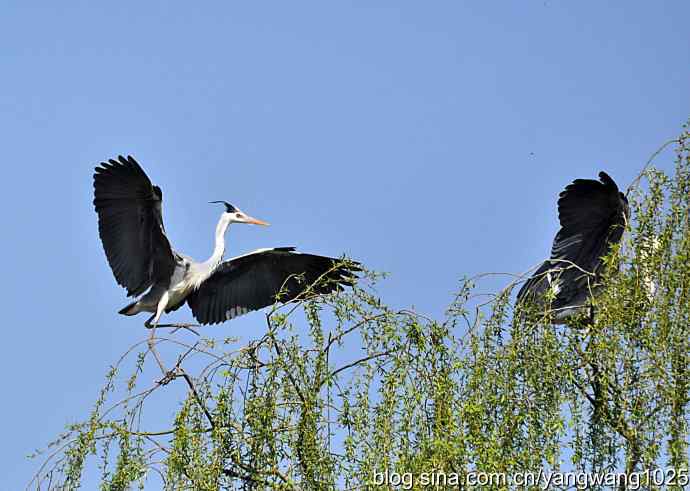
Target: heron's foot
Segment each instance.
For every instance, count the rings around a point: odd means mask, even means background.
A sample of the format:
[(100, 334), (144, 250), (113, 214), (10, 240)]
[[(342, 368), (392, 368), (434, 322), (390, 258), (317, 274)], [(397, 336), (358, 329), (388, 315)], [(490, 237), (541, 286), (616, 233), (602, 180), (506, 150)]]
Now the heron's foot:
[(179, 323), (163, 324), (153, 325), (147, 322), (146, 321), (145, 325), (148, 329), (159, 328), (171, 328), (182, 329), (180, 328), (186, 329), (190, 328), (203, 327), (199, 324), (191, 323)]
[(156, 382), (158, 386), (159, 385), (166, 385), (175, 379), (180, 375), (178, 374), (177, 367), (174, 369), (170, 370), (166, 373), (165, 374), (163, 378)]
[(156, 327), (151, 321), (155, 318), (155, 315), (153, 315), (147, 319), (144, 323), (144, 326), (148, 329), (152, 329)]

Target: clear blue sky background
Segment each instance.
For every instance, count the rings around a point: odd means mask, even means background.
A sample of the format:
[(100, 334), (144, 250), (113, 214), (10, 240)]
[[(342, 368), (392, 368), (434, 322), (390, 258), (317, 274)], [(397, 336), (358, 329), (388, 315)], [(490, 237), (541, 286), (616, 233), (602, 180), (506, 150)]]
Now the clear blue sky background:
[[(164, 191), (166, 227), (175, 247), (199, 259), (208, 256), (219, 209), (205, 202), (224, 199), (273, 224), (268, 228), (236, 226), (228, 233), (230, 255), (265, 246), (295, 245), (306, 251), (334, 255), (344, 252), (374, 268), (393, 273), (379, 288), (384, 299), (395, 306), (415, 306), (431, 316), (440, 316), (462, 276), (487, 271), (522, 272), (547, 255), (557, 226), (555, 201), (561, 188), (576, 177), (593, 177), (604, 168), (625, 188), (659, 144), (675, 136), (690, 113), (690, 3), (683, 1), (645, 2), (538, 1), (496, 2), (202, 2), (4, 2), (0, 8), (0, 132), (2, 136), (1, 251), (3, 276), (0, 286), (3, 322), (0, 491), (22, 489), (38, 464), (24, 456), (53, 437), (68, 423), (83, 418), (95, 399), (107, 369), (127, 347), (145, 336), (141, 319), (115, 315), (126, 302), (124, 292), (116, 286), (99, 243), (92, 203), (92, 168), (98, 162), (121, 153), (135, 155)], [(251, 315), (215, 328), (233, 336), (256, 337), (260, 318)], [(658, 162), (670, 169), (669, 151)]]

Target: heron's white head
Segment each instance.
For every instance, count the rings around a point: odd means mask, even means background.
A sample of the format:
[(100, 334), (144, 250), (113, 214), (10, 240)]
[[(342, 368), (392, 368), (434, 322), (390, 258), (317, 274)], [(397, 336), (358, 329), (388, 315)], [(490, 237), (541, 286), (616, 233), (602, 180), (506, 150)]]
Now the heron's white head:
[(234, 223), (239, 223), (260, 225), (267, 226), (269, 225), (269, 223), (252, 217), (243, 212), (238, 208), (227, 202), (223, 201), (213, 201), (209, 203), (219, 203), (225, 205), (225, 210), (222, 216), (228, 220), (227, 224)]

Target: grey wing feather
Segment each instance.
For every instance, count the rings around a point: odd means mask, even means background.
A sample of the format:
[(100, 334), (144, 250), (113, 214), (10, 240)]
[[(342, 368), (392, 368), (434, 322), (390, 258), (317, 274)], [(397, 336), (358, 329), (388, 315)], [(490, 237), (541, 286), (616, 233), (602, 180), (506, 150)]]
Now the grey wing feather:
[(165, 234), (162, 219), (162, 193), (159, 187), (154, 186), (134, 158), (119, 156), (117, 160), (110, 160), (95, 168), (94, 181), (94, 204), (98, 217), (99, 233), (107, 259), (118, 284), (126, 288), (129, 297), (142, 294), (154, 283), (168, 283), (175, 267), (175, 258), (169, 242)]
[(341, 289), (345, 285), (352, 285), (358, 268), (357, 263), (337, 266), (341, 261), (335, 258), (306, 254), (296, 253), (292, 247), (286, 247), (259, 251), (224, 262), (216, 270), (187, 300), (195, 318), (202, 324), (215, 324), (273, 304), (277, 301), (288, 302), (302, 293), (320, 277), (325, 274), (324, 282), (319, 284), (314, 294), (322, 294)]

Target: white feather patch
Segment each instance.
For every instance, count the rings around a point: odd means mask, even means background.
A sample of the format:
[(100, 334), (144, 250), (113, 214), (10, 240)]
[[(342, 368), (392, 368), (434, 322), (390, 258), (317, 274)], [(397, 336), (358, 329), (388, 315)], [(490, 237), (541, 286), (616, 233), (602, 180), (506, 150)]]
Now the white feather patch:
[(226, 320), (229, 320), (247, 313), (250, 311), (247, 307), (238, 306), (227, 310), (226, 313)]

